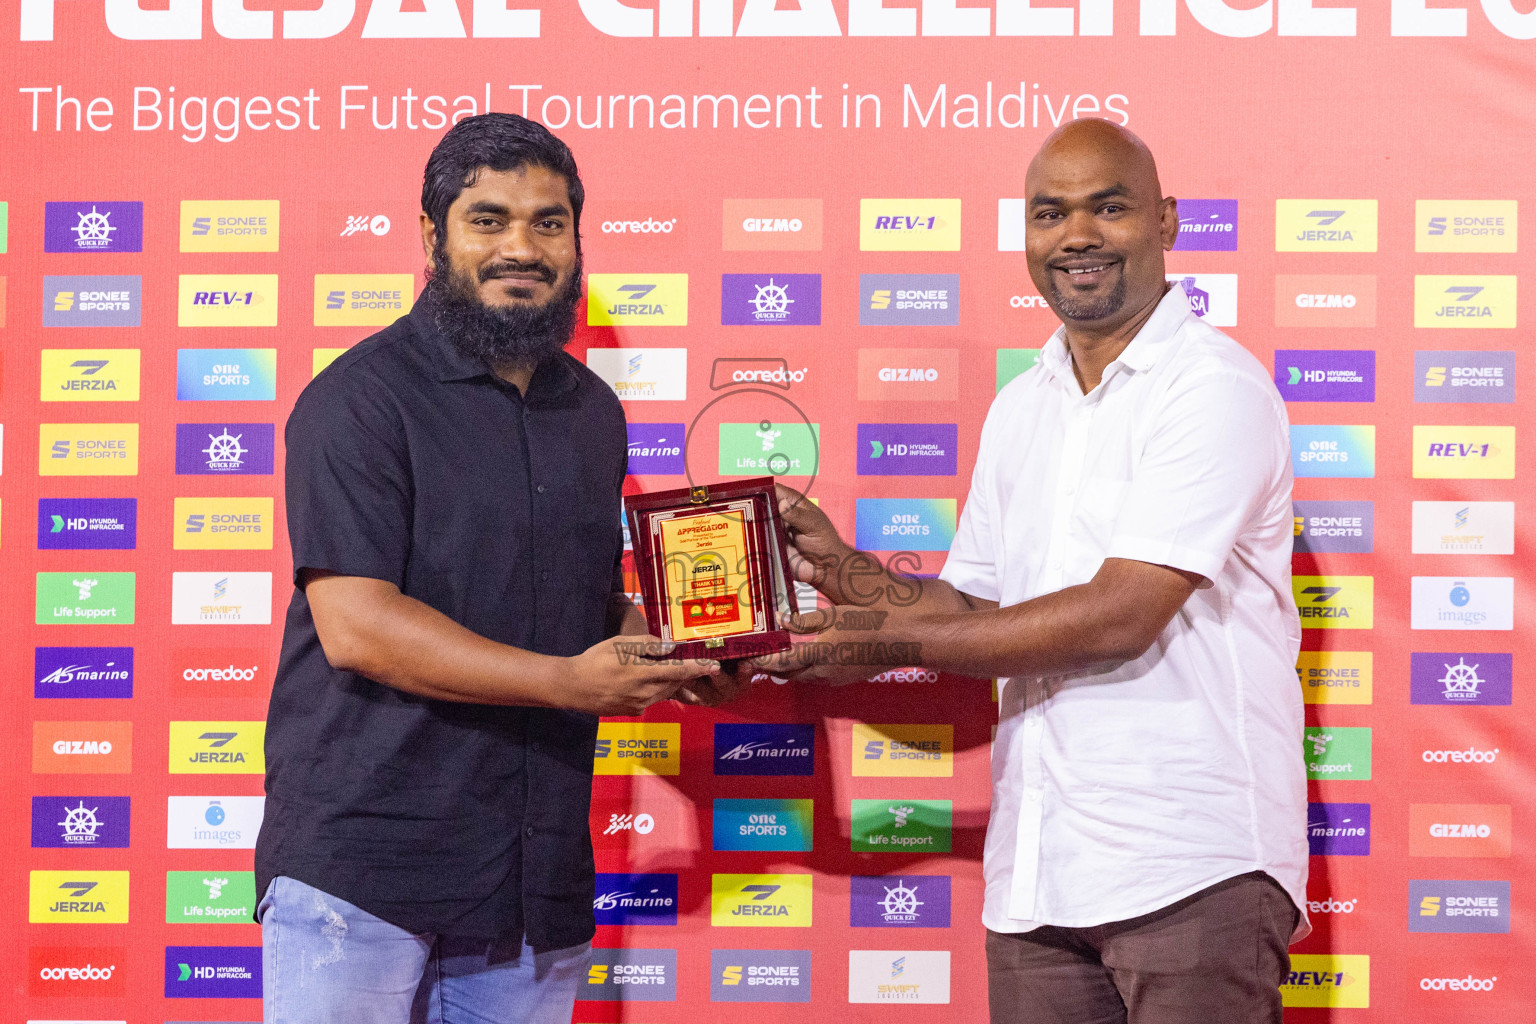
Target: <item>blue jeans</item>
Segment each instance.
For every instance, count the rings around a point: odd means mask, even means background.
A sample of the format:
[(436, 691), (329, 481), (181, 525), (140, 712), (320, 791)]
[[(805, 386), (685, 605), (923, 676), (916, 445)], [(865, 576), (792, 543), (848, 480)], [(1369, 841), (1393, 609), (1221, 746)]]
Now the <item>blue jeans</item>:
[(272, 1024), (570, 1024), (575, 995), (588, 967), (590, 944), (537, 953), (524, 942), (519, 949), (503, 950), (490, 941), (407, 932), (324, 892), (289, 877), (278, 877), (271, 882), (258, 908), (263, 940), (264, 1022)]

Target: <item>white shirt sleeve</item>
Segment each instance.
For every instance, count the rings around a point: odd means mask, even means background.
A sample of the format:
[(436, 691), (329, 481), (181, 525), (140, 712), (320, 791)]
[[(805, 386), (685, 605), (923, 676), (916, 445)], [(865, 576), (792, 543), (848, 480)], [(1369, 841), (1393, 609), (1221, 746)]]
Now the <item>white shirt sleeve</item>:
[(1215, 581), (1243, 533), (1263, 515), (1269, 499), (1286, 478), (1289, 458), (1289, 430), (1277, 395), (1266, 392), (1266, 384), (1238, 371), (1215, 371), (1176, 382), (1164, 399), (1120, 512), (1105, 556), (1171, 566)]
[(989, 601), (1000, 601), (998, 570), (1001, 553), (995, 550), (993, 538), (993, 477), (995, 470), (994, 440), (998, 429), (998, 404), (995, 400), (983, 427), (969, 490), (958, 522), (955, 536), (939, 578), (963, 593)]

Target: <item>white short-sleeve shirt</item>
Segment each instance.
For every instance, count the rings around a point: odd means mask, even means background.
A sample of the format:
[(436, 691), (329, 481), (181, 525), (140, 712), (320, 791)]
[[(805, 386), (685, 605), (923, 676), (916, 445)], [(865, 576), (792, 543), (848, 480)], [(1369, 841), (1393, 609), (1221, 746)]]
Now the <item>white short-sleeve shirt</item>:
[[(993, 750), (993, 803), (984, 856), (984, 925), (997, 932), (1022, 932), (1043, 925), (1086, 927), (1148, 914), (1228, 877), (1262, 869), (1303, 909), (1308, 857), (1302, 699), (1294, 668), (1301, 634), (1291, 586), (1293, 522), (1288, 422), (1284, 404), (1263, 366), (1241, 346), (1193, 314), (1181, 289), (1173, 288), (1090, 394), (1081, 393), (1061, 329), (1051, 337), (1037, 364), (999, 392), (986, 418), (969, 494), (942, 578), (964, 592), (1008, 606), (1091, 580), (1106, 557), (1133, 559), (1197, 573), (1206, 578), (1142, 657), (1107, 670), (1000, 680), (1000, 721)], [(1296, 938), (1310, 930), (1303, 914)]]

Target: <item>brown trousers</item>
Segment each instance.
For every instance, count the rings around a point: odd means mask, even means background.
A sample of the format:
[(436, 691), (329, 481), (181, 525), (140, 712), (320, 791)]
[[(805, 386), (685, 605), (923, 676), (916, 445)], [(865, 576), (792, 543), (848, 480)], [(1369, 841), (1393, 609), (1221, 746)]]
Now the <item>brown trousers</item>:
[(1264, 872), (1254, 872), (1224, 880), (1163, 909), (1141, 917), (1088, 928), (1041, 927), (1027, 933), (987, 933), (990, 1024), (1282, 1024), (1279, 988), (1289, 969), (1288, 942), (1299, 916), (1288, 895)]

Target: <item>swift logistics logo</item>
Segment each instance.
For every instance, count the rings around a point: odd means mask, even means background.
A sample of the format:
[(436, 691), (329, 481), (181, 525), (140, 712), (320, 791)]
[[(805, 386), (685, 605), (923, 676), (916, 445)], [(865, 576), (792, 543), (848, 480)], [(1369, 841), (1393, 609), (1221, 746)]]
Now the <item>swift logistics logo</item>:
[(136, 327), (140, 325), (142, 305), (142, 278), (137, 275), (93, 275), (89, 276), (47, 275), (44, 279), (42, 322), (43, 327)]
[(1374, 576), (1320, 576), (1294, 575), (1292, 579), (1293, 592), (1303, 629), (1373, 629), (1374, 595)]
[(128, 699), (133, 696), (134, 652), (133, 647), (35, 647), (34, 652), (34, 698)]
[(623, 874), (597, 873), (593, 906), (596, 923), (600, 925), (636, 925), (673, 926), (677, 924), (678, 892), (678, 876), (674, 874)]
[(105, 871), (66, 871), (34, 870), (29, 873), (29, 923), (114, 924), (129, 923), (129, 872), (125, 870)]
[(173, 505), (173, 548), (177, 550), (269, 550), (273, 548), (274, 525), (274, 498), (189, 498), (177, 497)]
[(1297, 674), (1303, 690), (1304, 702), (1310, 704), (1333, 704), (1366, 705), (1373, 703), (1373, 656), (1372, 652), (1328, 651), (1299, 651), (1297, 665)]
[[(28, 948), (28, 995), (43, 997), (93, 997), (126, 995), (125, 969), (127, 949), (123, 947), (44, 946)], [(54, 1021), (28, 1021), (27, 1024), (67, 1024)], [(108, 1022), (68, 1022), (68, 1024), (108, 1024)]]
[(1274, 380), (1285, 401), (1331, 402), (1375, 402), (1375, 350), (1277, 350), (1274, 355)]
[(958, 274), (860, 274), (859, 322), (861, 326), (954, 326), (959, 324), (959, 292), (960, 280)]
[(951, 348), (937, 349), (886, 349), (860, 348), (858, 355), (858, 375), (857, 396), (860, 401), (956, 401), (959, 397), (959, 350)]
[(415, 291), (414, 275), (409, 274), (317, 274), (314, 278), (313, 301), (313, 322), (315, 326), (387, 326), (411, 310)]
[(1341, 780), (1366, 781), (1371, 778), (1372, 764), (1372, 730), (1368, 727), (1309, 727), (1304, 728), (1303, 747), (1308, 780)]
[(1496, 253), (1514, 253), (1518, 251), (1518, 202), (1514, 200), (1417, 200), (1415, 206), (1415, 252)]
[(1309, 802), (1307, 831), (1310, 856), (1366, 856), (1370, 854), (1371, 838), (1371, 805), (1367, 803), (1331, 803)]
[(714, 774), (718, 776), (810, 776), (814, 774), (815, 726), (803, 724), (717, 723), (714, 727)]
[(271, 401), (276, 399), (276, 348), (254, 349), (179, 349), (177, 353), (177, 399), (181, 401)]
[(172, 577), (172, 625), (267, 625), (271, 623), (272, 573), (268, 572), (173, 572)]
[(1410, 691), (1412, 704), (1471, 706), (1508, 706), (1512, 704), (1513, 658), (1511, 653), (1479, 652), (1412, 652), (1410, 667)]
[(130, 844), (131, 798), (124, 796), (34, 796), (31, 800), (31, 848), (128, 848)]
[(1411, 600), (1410, 623), (1414, 630), (1513, 630), (1513, 577), (1416, 577), (1411, 577)]
[(849, 950), (849, 1003), (946, 1004), (950, 1002), (951, 951)]
[(177, 423), (176, 428), (176, 475), (271, 475), (274, 469), (275, 429), (272, 423)]
[(1413, 478), (1418, 479), (1496, 479), (1509, 480), (1515, 478), (1516, 428), (1512, 426), (1467, 425), (1463, 426), (1435, 425), (1414, 425), (1413, 430)]
[(870, 551), (947, 551), (952, 543), (956, 527), (956, 500), (915, 498), (895, 499), (858, 498), (856, 502), (856, 544), (860, 549)]
[(959, 251), (961, 247), (961, 199), (874, 199), (860, 199), (860, 251), (912, 252), (919, 251)]
[(688, 321), (688, 274), (602, 274), (592, 273), (587, 278), (587, 325), (592, 326), (686, 326)]
[(1515, 386), (1516, 353), (1512, 351), (1468, 351), (1423, 350), (1415, 352), (1415, 374), (1414, 401), (1429, 403), (1512, 403), (1516, 401)]
[(279, 248), (280, 205), (278, 200), (183, 200), (180, 205), (180, 252), (277, 252)]
[(265, 772), (264, 743), (265, 721), (172, 721), (169, 725), (169, 773), (174, 774), (261, 774)]
[(1412, 507), (1412, 552), (1416, 554), (1484, 554), (1507, 555), (1514, 553), (1514, 502), (1414, 501)]
[(1376, 200), (1331, 200), (1277, 199), (1276, 204), (1275, 224), (1276, 252), (1376, 252), (1378, 241), (1378, 204)]
[(951, 777), (953, 773), (953, 724), (913, 725), (874, 725), (854, 723), (851, 733), (851, 774), (855, 777)]
[(1469, 275), (1416, 275), (1415, 279), (1414, 326), (1420, 328), (1515, 328), (1517, 324), (1517, 278), (1512, 275), (1475, 276)]
[(167, 871), (166, 876), (166, 922), (199, 924), (250, 922), (257, 904), (253, 871)]
[(599, 724), (594, 754), (594, 775), (679, 775), (680, 769), (681, 727), (679, 723), (622, 722), (604, 722)]
[(1507, 804), (1411, 804), (1409, 808), (1409, 857), (1506, 858), (1511, 855), (1511, 806)]
[(898, 423), (860, 423), (857, 428), (857, 475), (900, 476), (954, 476), (957, 472), (958, 429), (956, 424)]
[(925, 927), (948, 928), (951, 923), (951, 877), (946, 875), (905, 875), (898, 876), (852, 876), (850, 880), (850, 927), (893, 927), (904, 928)]
[(627, 437), (627, 473), (633, 475), (680, 475), (686, 472), (683, 451), (687, 425), (680, 423), (626, 423)]
[(1294, 425), (1290, 426), (1293, 473), (1297, 478), (1374, 478), (1376, 429), (1374, 425)]
[(262, 998), (261, 946), (166, 946), (164, 953), (164, 998)]
[(672, 949), (616, 948), (592, 948), (584, 984), (580, 986), (576, 998), (583, 1000), (608, 1001), (675, 1001), (677, 982), (677, 951)]
[(725, 199), (723, 205), (722, 250), (727, 251), (820, 251), (823, 243), (823, 201), (819, 199)]
[(142, 251), (143, 223), (143, 202), (78, 201), (80, 202), (45, 202), (43, 251), (49, 253), (136, 253)]
[(132, 762), (132, 723), (123, 721), (39, 721), (33, 723), (33, 772), (40, 774), (129, 774)]
[(855, 799), (852, 803), (851, 850), (857, 852), (949, 853), (952, 841), (952, 802), (947, 800)]
[(1280, 987), (1284, 1007), (1313, 1007), (1368, 1008), (1370, 1004), (1370, 957), (1365, 955), (1339, 954), (1291, 954), (1289, 972)]
[(1408, 931), (1418, 933), (1455, 934), (1507, 934), (1510, 929), (1510, 909), (1511, 887), (1509, 881), (1415, 880), (1409, 882), (1408, 905)]
[(1278, 275), (1276, 279), (1275, 322), (1277, 327), (1366, 328), (1377, 326), (1377, 278), (1373, 275)]
[(1234, 274), (1168, 274), (1165, 280), (1182, 289), (1192, 311), (1207, 323), (1217, 327), (1231, 327), (1237, 325), (1238, 276)]
[(812, 963), (810, 950), (724, 949), (711, 950), (710, 1002), (809, 1003), (811, 996), (811, 979)]
[(134, 476), (138, 474), (139, 428), (138, 423), (44, 423), (39, 426), (38, 472), (40, 476)]
[(38, 501), (37, 544), (38, 550), (134, 550), (136, 546), (137, 498), (43, 498)]
[(1238, 201), (1234, 199), (1181, 199), (1178, 204), (1179, 230), (1173, 251), (1214, 251), (1235, 252), (1238, 247)]
[(279, 280), (277, 274), (181, 274), (178, 279), (178, 327), (275, 327), (278, 319)]
[(813, 801), (809, 799), (732, 799), (716, 798), (713, 803), (712, 835), (714, 851), (766, 850), (807, 852), (813, 850)]
[(1298, 554), (1339, 553), (1372, 553), (1374, 545), (1374, 501), (1293, 501), (1294, 535), (1293, 552)]
[(101, 402), (138, 401), (140, 397), (140, 349), (44, 349), (41, 353), (40, 399), (45, 402)]
[(168, 798), (167, 813), (167, 849), (254, 849), (264, 812), (264, 796), (173, 796)]
[(136, 578), (133, 572), (38, 572), (36, 578), (35, 605), (35, 623), (40, 624), (60, 624), (75, 625), (98, 624), (130, 625), (134, 623)]
[(819, 325), (821, 321), (822, 288), (820, 274), (723, 274), (721, 280), (721, 325)]
[(719, 927), (812, 927), (812, 875), (807, 874), (714, 874), (711, 881), (711, 925)]
[(586, 358), (587, 366), (610, 386), (622, 401), (681, 401), (687, 399), (687, 348), (620, 348), (610, 349), (588, 348)]
[(756, 423), (720, 423), (718, 429), (718, 470), (721, 476), (760, 476), (766, 474), (777, 476), (814, 476), (819, 470), (819, 424), (796, 420), (776, 423), (765, 419)]

